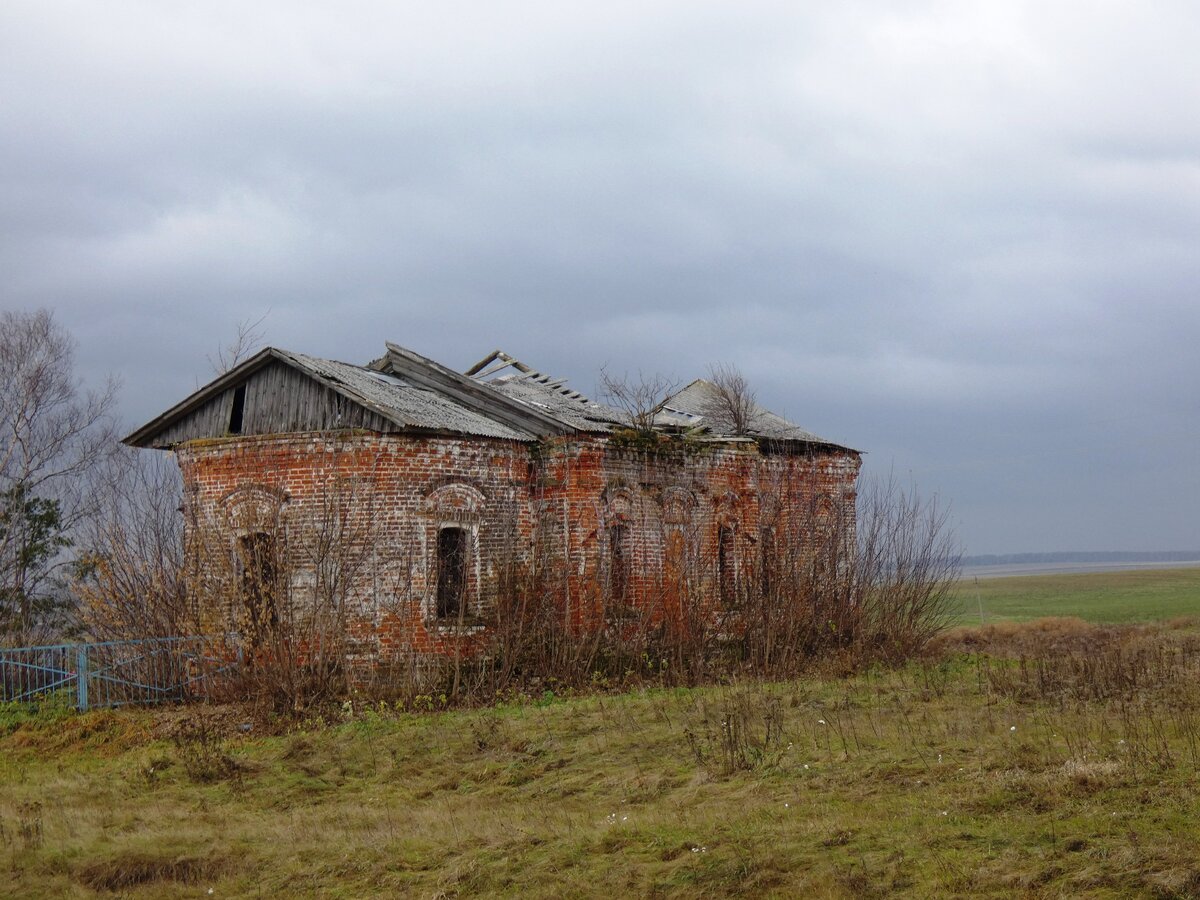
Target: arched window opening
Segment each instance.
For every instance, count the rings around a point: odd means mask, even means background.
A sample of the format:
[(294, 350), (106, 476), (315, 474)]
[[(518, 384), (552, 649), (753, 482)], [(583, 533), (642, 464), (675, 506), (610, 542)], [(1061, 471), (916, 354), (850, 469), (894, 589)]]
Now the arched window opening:
[(245, 610), (247, 637), (253, 647), (259, 645), (278, 624), (277, 600), (278, 578), (275, 540), (272, 535), (264, 532), (254, 532), (238, 537), (238, 552), (241, 571), (240, 586), (241, 599)]
[(438, 567), (437, 581), (436, 614), (438, 618), (457, 618), (464, 614), (467, 577), (469, 538), (467, 531), (460, 527), (444, 527), (438, 531), (437, 556)]

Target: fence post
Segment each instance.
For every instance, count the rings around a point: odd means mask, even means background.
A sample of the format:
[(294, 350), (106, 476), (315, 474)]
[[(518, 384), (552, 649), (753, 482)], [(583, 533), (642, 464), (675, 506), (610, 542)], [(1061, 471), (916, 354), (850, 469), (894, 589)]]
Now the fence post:
[(88, 710), (88, 653), (86, 644), (78, 644), (76, 650), (76, 666), (78, 697), (77, 704), (78, 710), (82, 712)]

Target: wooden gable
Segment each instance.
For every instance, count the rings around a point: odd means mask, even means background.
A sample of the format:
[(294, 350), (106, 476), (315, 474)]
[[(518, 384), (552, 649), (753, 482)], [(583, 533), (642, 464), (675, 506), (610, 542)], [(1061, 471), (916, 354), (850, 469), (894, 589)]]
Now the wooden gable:
[(259, 435), (298, 432), (361, 429), (378, 432), (400, 431), (398, 424), (333, 389), (272, 351), (267, 350), (213, 382), (125, 439), (125, 443), (139, 447), (166, 449), (187, 441), (246, 435)]

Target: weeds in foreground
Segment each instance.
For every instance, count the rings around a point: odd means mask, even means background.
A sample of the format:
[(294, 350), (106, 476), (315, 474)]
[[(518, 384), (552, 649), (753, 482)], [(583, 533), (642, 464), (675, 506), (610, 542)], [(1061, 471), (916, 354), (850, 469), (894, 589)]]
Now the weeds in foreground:
[(17, 833), (24, 850), (38, 850), (43, 845), (43, 828), (42, 803), (38, 801), (24, 801), (17, 806)]
[(80, 883), (96, 891), (107, 892), (124, 892), (144, 886), (163, 888), (167, 885), (193, 885), (218, 879), (232, 868), (228, 860), (218, 857), (183, 854), (165, 854), (145, 851), (121, 853), (110, 858), (88, 863), (79, 869), (77, 878)]
[(784, 746), (782, 701), (779, 697), (748, 689), (720, 692), (717, 705), (702, 703), (696, 721), (683, 727), (683, 734), (697, 764), (711, 776), (728, 776), (740, 771), (756, 770), (779, 762), (779, 750)]
[[(858, 896), (988, 894), (1189, 896), (1200, 884), (1200, 839), (1190, 826), (1200, 795), (1194, 775), (1200, 683), (1183, 631), (1148, 627), (1081, 634), (1096, 659), (1087, 666), (1034, 652), (1062, 638), (1021, 633), (991, 644), (986, 658), (952, 649), (896, 669), (877, 667), (859, 675), (559, 697), (512, 697), (492, 709), (412, 713), (353, 706), (335, 724), (295, 723), (286, 735), (239, 734), (237, 716), (210, 716), (208, 729), (97, 760), (85, 744), (44, 752), (29, 724), (0, 740), (0, 893), (38, 896), (97, 891), (268, 896), (292, 893), (407, 894)], [(41, 803), (38, 839), (27, 842), (17, 826), (35, 820), (29, 802)]]
[[(206, 784), (238, 777), (243, 770), (242, 765), (227, 752), (227, 738), (202, 711), (178, 722), (171, 737), (176, 756), (188, 778), (196, 784)], [(147, 771), (152, 774), (156, 769), (153, 761)]]

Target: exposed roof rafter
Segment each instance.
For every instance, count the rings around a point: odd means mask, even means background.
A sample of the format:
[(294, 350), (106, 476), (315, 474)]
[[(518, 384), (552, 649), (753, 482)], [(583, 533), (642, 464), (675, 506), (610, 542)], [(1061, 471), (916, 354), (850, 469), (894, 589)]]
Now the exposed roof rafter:
[(434, 361), (388, 341), (385, 369), (418, 386), (441, 392), (466, 407), (510, 426), (527, 431), (538, 437), (569, 433), (572, 429), (556, 418), (520, 400), (506, 396), (467, 376), (458, 373)]

